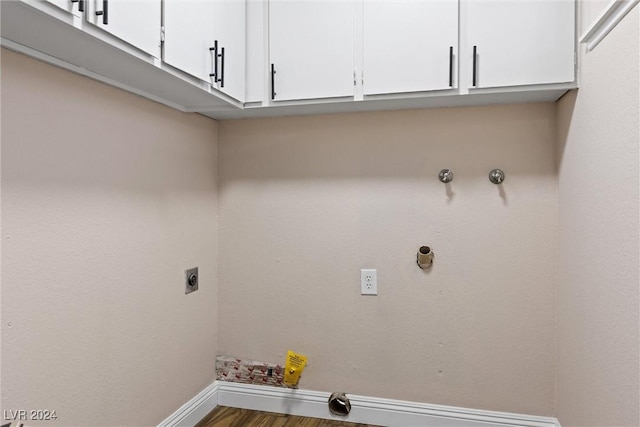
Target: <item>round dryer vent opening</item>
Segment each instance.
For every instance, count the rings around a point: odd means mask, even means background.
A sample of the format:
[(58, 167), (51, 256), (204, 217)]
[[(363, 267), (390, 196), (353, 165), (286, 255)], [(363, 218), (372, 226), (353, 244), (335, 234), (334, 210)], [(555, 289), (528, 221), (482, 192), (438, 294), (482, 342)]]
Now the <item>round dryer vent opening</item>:
[(328, 403), (329, 409), (332, 414), (340, 416), (346, 416), (350, 413), (351, 407), (350, 402), (345, 393), (333, 392), (329, 398)]

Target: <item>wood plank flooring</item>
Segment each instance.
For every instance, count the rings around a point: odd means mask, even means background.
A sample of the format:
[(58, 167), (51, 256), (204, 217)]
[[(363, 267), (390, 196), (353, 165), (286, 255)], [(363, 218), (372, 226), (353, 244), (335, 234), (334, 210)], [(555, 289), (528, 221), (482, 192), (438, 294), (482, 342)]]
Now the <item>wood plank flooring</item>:
[(304, 427), (377, 427), (372, 425), (351, 423), (341, 421), (312, 418), (281, 414), (218, 406), (197, 424), (196, 427)]

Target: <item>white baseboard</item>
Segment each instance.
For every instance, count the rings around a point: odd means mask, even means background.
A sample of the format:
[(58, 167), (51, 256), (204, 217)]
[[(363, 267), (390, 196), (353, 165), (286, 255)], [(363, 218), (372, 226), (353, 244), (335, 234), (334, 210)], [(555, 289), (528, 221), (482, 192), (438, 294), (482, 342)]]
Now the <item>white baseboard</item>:
[(218, 405), (219, 382), (217, 381), (207, 387), (191, 399), (158, 425), (158, 427), (193, 427)]
[[(305, 390), (296, 390), (256, 385), (217, 381), (199, 394), (160, 424), (161, 427), (180, 426), (193, 426), (217, 405), (319, 418), (389, 426), (453, 427), (561, 427), (555, 418), (427, 404), (347, 394), (351, 403), (351, 411), (348, 417), (333, 416), (328, 410), (327, 401), (330, 393)], [(217, 398), (217, 402), (212, 402), (214, 394)], [(215, 392), (209, 391), (215, 387)]]

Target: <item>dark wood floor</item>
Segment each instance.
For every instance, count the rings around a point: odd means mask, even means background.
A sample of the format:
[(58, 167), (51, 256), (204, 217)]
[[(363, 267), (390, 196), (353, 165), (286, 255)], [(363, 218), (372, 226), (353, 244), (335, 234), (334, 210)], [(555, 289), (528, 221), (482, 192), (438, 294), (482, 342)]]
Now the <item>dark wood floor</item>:
[(262, 427), (326, 427), (377, 427), (372, 425), (350, 423), (341, 421), (328, 420), (256, 411), (218, 406), (197, 424), (196, 427), (253, 427), (257, 426)]

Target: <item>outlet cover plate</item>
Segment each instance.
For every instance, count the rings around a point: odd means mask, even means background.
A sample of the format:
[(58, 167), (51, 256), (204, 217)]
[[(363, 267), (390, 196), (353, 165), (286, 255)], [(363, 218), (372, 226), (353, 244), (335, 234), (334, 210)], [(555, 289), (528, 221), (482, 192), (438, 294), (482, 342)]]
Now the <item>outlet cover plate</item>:
[(361, 295), (377, 295), (377, 273), (376, 269), (361, 269)]
[[(185, 270), (185, 294), (189, 294), (190, 293), (198, 290), (199, 281), (198, 272), (198, 267), (196, 267), (189, 269)], [(195, 275), (195, 283), (191, 283), (189, 279), (193, 276), (191, 275)]]

